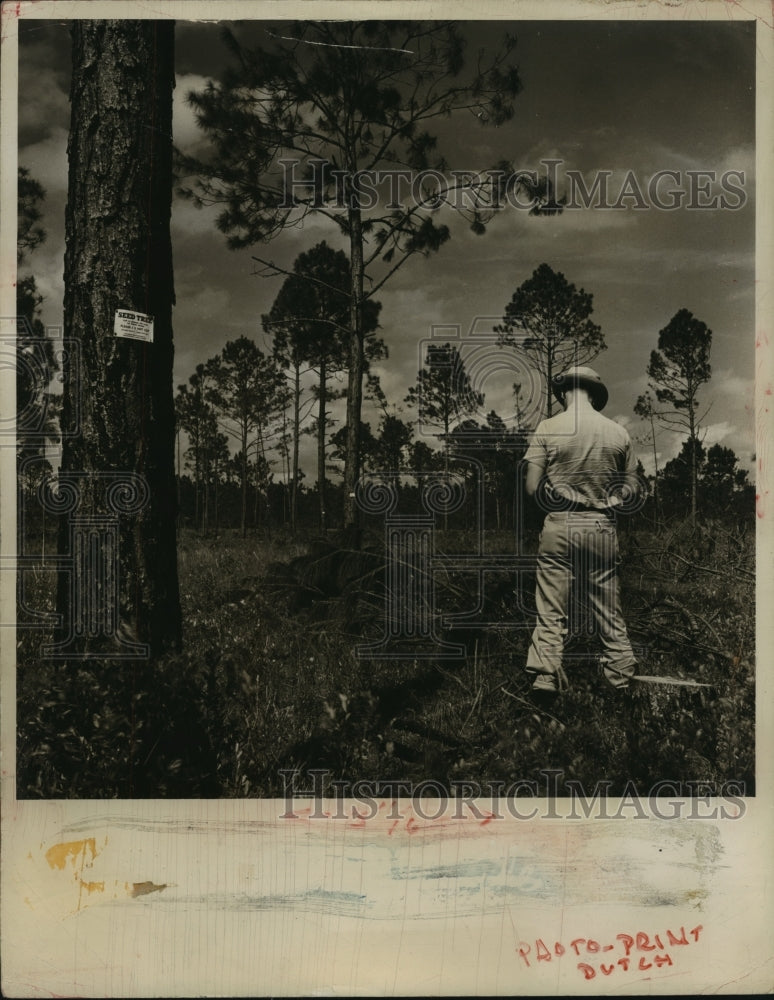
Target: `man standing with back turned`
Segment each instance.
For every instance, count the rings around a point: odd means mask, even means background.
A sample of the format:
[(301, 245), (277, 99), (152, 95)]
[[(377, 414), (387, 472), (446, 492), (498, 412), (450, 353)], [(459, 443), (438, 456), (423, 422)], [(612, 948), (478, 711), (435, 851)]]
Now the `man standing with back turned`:
[(574, 367), (553, 379), (551, 388), (565, 411), (539, 423), (526, 453), (526, 490), (547, 513), (539, 543), (536, 592), (537, 620), (527, 658), (526, 670), (534, 676), (533, 697), (536, 702), (546, 704), (569, 685), (562, 664), (574, 578), (584, 592), (603, 651), (602, 662), (604, 678), (616, 689), (626, 690), (637, 666), (622, 615), (617, 570), (618, 549), (615, 520), (615, 508), (632, 508), (639, 494), (636, 460), (627, 430), (601, 414), (609, 394), (599, 375), (589, 367)]

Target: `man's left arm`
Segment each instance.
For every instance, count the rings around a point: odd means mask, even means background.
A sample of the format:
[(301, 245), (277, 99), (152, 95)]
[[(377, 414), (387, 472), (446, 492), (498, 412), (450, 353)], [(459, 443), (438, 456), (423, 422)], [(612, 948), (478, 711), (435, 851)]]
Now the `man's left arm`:
[(637, 471), (637, 459), (630, 439), (628, 438), (625, 447), (622, 477), (616, 485), (614, 494), (610, 497), (609, 506), (614, 507), (624, 506), (630, 510), (636, 505), (641, 496), (642, 490), (642, 483)]

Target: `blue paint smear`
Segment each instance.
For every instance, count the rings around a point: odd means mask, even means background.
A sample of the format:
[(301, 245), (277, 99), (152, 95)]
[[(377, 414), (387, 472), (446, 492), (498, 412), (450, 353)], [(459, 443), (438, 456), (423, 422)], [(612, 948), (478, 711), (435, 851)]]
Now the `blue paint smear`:
[(398, 880), (420, 879), (431, 880), (448, 878), (452, 879), (471, 878), (481, 879), (489, 876), (493, 877), (499, 875), (502, 870), (502, 864), (494, 861), (477, 861), (453, 865), (422, 868), (410, 868), (393, 866), (390, 873), (392, 878)]
[(362, 916), (364, 910), (373, 906), (365, 894), (319, 889), (312, 889), (294, 894), (265, 896), (245, 894), (224, 897), (223, 902), (226, 908), (247, 911), (277, 910), (279, 911), (298, 910), (345, 916)]

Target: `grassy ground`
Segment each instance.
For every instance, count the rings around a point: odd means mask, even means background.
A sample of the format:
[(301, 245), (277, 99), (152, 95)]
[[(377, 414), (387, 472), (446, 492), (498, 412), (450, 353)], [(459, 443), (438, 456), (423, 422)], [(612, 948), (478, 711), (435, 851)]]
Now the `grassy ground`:
[[(496, 781), (535, 780), (543, 788), (542, 769), (560, 769), (560, 794), (565, 780), (580, 781), (590, 793), (598, 781), (610, 781), (609, 794), (621, 794), (632, 779), (642, 795), (657, 781), (745, 782), (748, 794), (754, 790), (754, 531), (729, 524), (652, 526), (643, 519), (621, 532), (623, 598), (632, 640), (642, 652), (641, 673), (692, 678), (711, 686), (695, 688), (638, 683), (627, 700), (604, 688), (590, 641), (576, 636), (568, 650), (567, 670), (573, 687), (550, 714), (531, 705), (523, 668), (531, 624), (529, 611), (517, 611), (513, 576), (487, 576), (486, 628), (449, 631), (448, 640), (465, 642), (467, 654), (462, 660), (364, 660), (354, 654), (356, 644), (379, 637), (384, 624), (379, 553), (346, 559), (298, 543), (225, 533), (215, 540), (184, 533), (179, 558), (186, 647), (182, 654), (150, 662), (105, 662), (58, 665), (37, 658), (42, 632), (28, 629), (19, 633), (18, 788), (19, 797), (194, 797), (279, 796), (284, 788), (281, 769), (327, 768), (330, 780)], [(471, 575), (440, 575), (438, 601), (447, 609), (465, 610), (475, 604)], [(37, 602), (51, 605), (50, 581), (42, 579), (29, 585)], [(513, 549), (512, 535), (487, 537), (490, 551)], [(439, 546), (463, 549), (465, 538), (439, 535)], [(531, 602), (532, 580), (522, 581), (524, 608)]]

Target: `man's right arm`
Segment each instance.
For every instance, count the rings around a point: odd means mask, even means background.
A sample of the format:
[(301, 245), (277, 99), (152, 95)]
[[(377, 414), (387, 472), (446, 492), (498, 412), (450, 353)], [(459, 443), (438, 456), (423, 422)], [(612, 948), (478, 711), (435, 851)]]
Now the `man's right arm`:
[(628, 439), (625, 446), (624, 471), (620, 487), (616, 492), (620, 494), (620, 502), (630, 508), (637, 503), (641, 496), (643, 485), (637, 471), (637, 459), (630, 439)]

